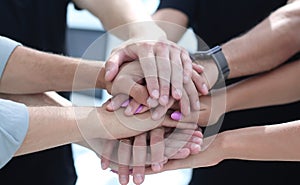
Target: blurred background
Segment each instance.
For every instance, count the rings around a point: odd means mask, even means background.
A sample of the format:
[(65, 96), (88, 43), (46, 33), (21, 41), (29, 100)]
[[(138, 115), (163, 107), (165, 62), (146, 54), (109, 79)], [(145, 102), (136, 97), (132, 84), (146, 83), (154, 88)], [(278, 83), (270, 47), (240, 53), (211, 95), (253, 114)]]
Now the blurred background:
[[(101, 42), (97, 46), (97, 60), (105, 61), (109, 55), (112, 49), (122, 42), (106, 33), (100, 21), (87, 11), (83, 10), (76, 10), (72, 2), (68, 7), (67, 21), (68, 25), (67, 34), (67, 47), (69, 55), (75, 57), (81, 57), (85, 58), (86, 51), (93, 42), (100, 37)], [(94, 152), (72, 143), (73, 154), (78, 178), (76, 185), (115, 185), (119, 184), (117, 175), (109, 171), (111, 170), (102, 170), (99, 159)], [(160, 185), (170, 184), (175, 185), (187, 185), (190, 181), (192, 170), (190, 169), (183, 170), (176, 170), (155, 175), (147, 176), (144, 184), (147, 185), (153, 184)], [(71, 99), (75, 105), (90, 106), (94, 105), (99, 106), (111, 96), (104, 91), (100, 89), (90, 91), (72, 92)], [(179, 44), (191, 51), (196, 50), (197, 44), (195, 37), (192, 30), (189, 30), (180, 41)], [(151, 14), (155, 11), (159, 3), (159, 0), (141, 0), (147, 11)], [(93, 96), (96, 95), (96, 100)], [(134, 184), (131, 181), (130, 184)]]

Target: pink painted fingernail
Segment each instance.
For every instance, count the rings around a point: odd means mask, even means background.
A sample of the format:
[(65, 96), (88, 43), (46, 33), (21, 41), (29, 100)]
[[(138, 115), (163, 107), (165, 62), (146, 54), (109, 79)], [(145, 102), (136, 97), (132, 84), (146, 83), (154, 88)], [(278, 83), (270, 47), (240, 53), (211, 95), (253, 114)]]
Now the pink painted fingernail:
[(121, 107), (124, 108), (128, 106), (130, 102), (129, 98), (128, 100), (127, 100), (121, 104)]
[(135, 112), (135, 114), (137, 114), (141, 112), (143, 108), (143, 105), (139, 105), (139, 106)]
[(180, 112), (176, 111), (171, 114), (171, 118), (176, 121), (178, 121), (182, 119), (182, 114)]

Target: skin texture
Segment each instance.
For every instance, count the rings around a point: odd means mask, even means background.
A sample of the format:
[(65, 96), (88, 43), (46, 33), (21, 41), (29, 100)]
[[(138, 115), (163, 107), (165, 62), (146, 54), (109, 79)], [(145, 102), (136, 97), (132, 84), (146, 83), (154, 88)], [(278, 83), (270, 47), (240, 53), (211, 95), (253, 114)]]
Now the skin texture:
[[(226, 131), (221, 133), (216, 136), (211, 144), (204, 150), (198, 154), (186, 158), (182, 160), (174, 160), (164, 165), (163, 171), (181, 168), (193, 168), (211, 166), (216, 165), (222, 161), (228, 159), (259, 160), (297, 161), (300, 161), (299, 148), (299, 119), (291, 122), (274, 125), (270, 125), (244, 128)], [(299, 83), (295, 81), (299, 76), (300, 64), (298, 60), (292, 63), (286, 64), (279, 68), (270, 72), (248, 79), (227, 88), (227, 112), (232, 111), (258, 107), (268, 106), (276, 104), (281, 104), (298, 101), (300, 100), (300, 88)], [(207, 113), (200, 114), (200, 118), (205, 120), (204, 116), (209, 116), (209, 104), (207, 104)], [(147, 173), (154, 173), (151, 169), (147, 169)], [(211, 138), (204, 138), (204, 144)], [(260, 96), (257, 96), (257, 91), (260, 91)], [(200, 98), (209, 98), (204, 96)], [(202, 123), (206, 123), (205, 122), (199, 120)], [(252, 101), (246, 101), (250, 99)]]

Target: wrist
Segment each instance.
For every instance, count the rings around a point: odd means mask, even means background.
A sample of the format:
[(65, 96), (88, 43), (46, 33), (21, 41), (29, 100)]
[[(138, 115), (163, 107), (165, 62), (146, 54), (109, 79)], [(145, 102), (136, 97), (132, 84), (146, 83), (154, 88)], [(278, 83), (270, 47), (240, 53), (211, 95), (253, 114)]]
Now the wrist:
[(129, 27), (129, 39), (140, 40), (155, 40), (153, 41), (166, 40), (167, 38), (167, 36), (165, 32), (153, 21), (150, 21), (149, 19), (149, 21), (133, 23), (132, 26)]
[(216, 63), (215, 64), (218, 70), (217, 74), (217, 79), (215, 83), (213, 88), (220, 88), (226, 86), (225, 81), (228, 77), (230, 71), (228, 65), (227, 61), (222, 51), (222, 49), (220, 46), (216, 46), (208, 50), (202, 51), (198, 51), (194, 53), (191, 57), (194, 59), (202, 60), (206, 62)]
[(219, 144), (220, 150), (222, 160), (231, 159), (235, 159), (236, 155), (237, 146), (238, 138), (235, 138), (231, 133), (231, 131), (226, 131), (219, 133), (216, 139)]

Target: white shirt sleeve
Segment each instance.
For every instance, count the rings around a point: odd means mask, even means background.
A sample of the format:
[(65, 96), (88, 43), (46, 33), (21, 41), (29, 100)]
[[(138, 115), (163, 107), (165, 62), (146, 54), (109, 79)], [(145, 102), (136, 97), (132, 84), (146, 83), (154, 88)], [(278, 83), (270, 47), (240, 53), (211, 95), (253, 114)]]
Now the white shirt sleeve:
[(0, 36), (0, 78), (1, 78), (6, 65), (9, 58), (11, 54), (17, 46), (21, 45), (21, 44), (17, 42), (12, 40), (5, 37)]
[[(0, 99), (0, 169), (11, 159), (22, 144), (27, 132), (29, 123), (29, 113), (27, 107), (23, 104), (17, 103), (12, 101)], [(0, 80), (8, 60), (14, 50), (20, 43), (14, 41), (4, 37), (0, 37)]]
[(27, 132), (29, 123), (29, 113), (27, 107), (23, 104), (18, 103), (8, 100), (0, 99), (0, 169), (11, 159), (22, 144)]

